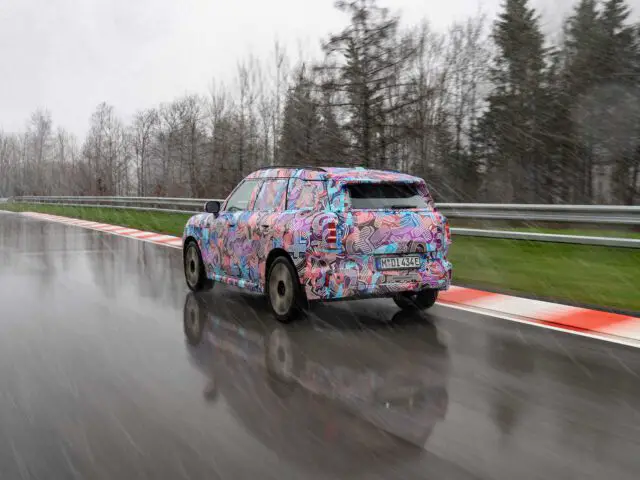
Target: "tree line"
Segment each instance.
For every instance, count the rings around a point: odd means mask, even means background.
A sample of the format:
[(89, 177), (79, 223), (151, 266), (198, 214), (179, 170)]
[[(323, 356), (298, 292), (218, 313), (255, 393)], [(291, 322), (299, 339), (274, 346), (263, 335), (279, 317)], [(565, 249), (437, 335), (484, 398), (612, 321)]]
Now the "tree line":
[(528, 0), (505, 0), (496, 19), (475, 15), (441, 32), (431, 28), (426, 20), (416, 26), (403, 27), (399, 18), (373, 0), (339, 0), (335, 6), (347, 16), (345, 28), (322, 41), (322, 59), (292, 59), (277, 42), (269, 59), (250, 57), (239, 62), (234, 82), (216, 85), (206, 95), (190, 94), (135, 114), (129, 123), (123, 122), (112, 105), (101, 103), (90, 117), (88, 133), (81, 140), (62, 128), (55, 129), (50, 111), (34, 111), (23, 133), (0, 133), (0, 195), (112, 195), (222, 197), (248, 172), (267, 165), (360, 166), (406, 171), (426, 178), (438, 201), (635, 204), (640, 199), (640, 24), (631, 23), (627, 0), (578, 0), (557, 38), (544, 37), (539, 16)]

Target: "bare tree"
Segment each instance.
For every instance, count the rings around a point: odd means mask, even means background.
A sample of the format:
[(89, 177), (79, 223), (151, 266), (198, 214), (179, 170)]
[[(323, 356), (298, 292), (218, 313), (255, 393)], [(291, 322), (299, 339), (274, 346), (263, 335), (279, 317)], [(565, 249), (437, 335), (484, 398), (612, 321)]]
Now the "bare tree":
[(324, 46), (328, 61), (318, 69), (335, 72), (327, 88), (343, 91), (342, 103), (334, 106), (346, 109), (349, 114), (346, 126), (351, 135), (356, 153), (366, 166), (379, 167), (389, 164), (388, 152), (390, 144), (399, 141), (392, 136), (398, 129), (389, 123), (390, 118), (399, 118), (403, 110), (407, 109), (418, 100), (407, 87), (405, 72), (416, 51), (403, 35), (399, 35), (399, 17), (389, 15), (387, 9), (378, 7), (375, 0), (338, 1), (337, 8), (350, 15), (350, 23), (342, 32), (331, 36)]
[(441, 145), (446, 138), (448, 131), (447, 115), (446, 110), (448, 92), (447, 88), (448, 68), (445, 59), (445, 39), (443, 35), (432, 31), (427, 23), (423, 23), (413, 34), (417, 50), (417, 54), (412, 60), (410, 68), (411, 87), (414, 91), (413, 95), (419, 100), (409, 108), (407, 115), (409, 119), (406, 138), (407, 146), (407, 153), (405, 169), (426, 176), (430, 181), (436, 177), (433, 183), (437, 183), (438, 171), (444, 160), (440, 155), (443, 149)]
[(49, 182), (47, 181), (51, 174), (48, 163), (50, 159), (51, 151), (52, 121), (50, 112), (40, 109), (32, 114), (27, 130), (27, 134), (29, 139), (27, 161), (30, 168), (30, 175), (28, 179), (31, 185), (30, 190), (36, 194), (45, 194), (49, 193)]
[(159, 122), (159, 117), (156, 109), (151, 108), (137, 112), (134, 117), (133, 122), (130, 128), (130, 134), (136, 168), (137, 193), (140, 197), (146, 195), (146, 187), (147, 183), (146, 172), (149, 159), (152, 153), (152, 145), (154, 134)]
[(445, 168), (444, 176), (449, 179), (450, 192), (453, 199), (467, 199), (465, 192), (476, 192), (478, 188), (478, 157), (475, 151), (473, 137), (484, 100), (487, 78), (490, 55), (485, 17), (481, 15), (461, 23), (455, 23), (449, 30), (446, 55), (446, 63), (448, 71), (447, 82), (448, 95), (447, 101), (453, 135), (453, 142), (451, 156)]
[(212, 195), (223, 196), (226, 191), (226, 186), (232, 181), (229, 175), (229, 171), (231, 164), (231, 145), (234, 105), (224, 85), (214, 85), (210, 91), (210, 97), (208, 105), (208, 129), (207, 134), (209, 138), (209, 154), (207, 191)]
[(255, 110), (258, 97), (259, 62), (251, 55), (248, 60), (239, 64), (238, 69), (237, 86), (238, 90), (237, 131), (234, 153), (237, 166), (236, 182), (246, 174), (248, 170), (255, 168), (259, 165), (257, 151), (257, 116)]
[(54, 172), (51, 179), (53, 193), (57, 195), (64, 195), (73, 190), (75, 181), (76, 170), (77, 150), (77, 142), (75, 136), (71, 134), (61, 127), (58, 127), (55, 137), (55, 149), (54, 158), (52, 162), (52, 171)]
[(286, 159), (281, 159), (278, 150), (278, 139), (281, 132), (282, 116), (289, 78), (289, 59), (285, 50), (280, 43), (276, 41), (273, 54), (274, 55), (273, 90), (273, 104), (271, 110), (271, 117), (272, 147), (271, 158), (274, 163), (282, 160), (281, 163), (286, 163)]
[(115, 114), (113, 107), (105, 103), (101, 103), (92, 116), (90, 122), (90, 129), (83, 146), (83, 154), (91, 169), (94, 173), (90, 190), (96, 194), (105, 195), (128, 194), (129, 177), (128, 166), (129, 166), (128, 139), (123, 124)]

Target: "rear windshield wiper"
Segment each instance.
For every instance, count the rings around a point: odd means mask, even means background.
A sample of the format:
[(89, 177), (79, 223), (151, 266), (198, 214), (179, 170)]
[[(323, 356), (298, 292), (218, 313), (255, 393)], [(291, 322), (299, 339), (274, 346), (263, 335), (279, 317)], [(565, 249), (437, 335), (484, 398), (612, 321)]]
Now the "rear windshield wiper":
[(390, 208), (393, 209), (408, 209), (417, 208), (416, 206), (410, 205), (391, 205)]

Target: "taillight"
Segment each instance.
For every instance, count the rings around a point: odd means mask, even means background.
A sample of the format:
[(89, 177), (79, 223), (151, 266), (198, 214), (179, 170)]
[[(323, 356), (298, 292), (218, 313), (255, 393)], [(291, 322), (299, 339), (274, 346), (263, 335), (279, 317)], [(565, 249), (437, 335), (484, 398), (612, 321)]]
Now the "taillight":
[(446, 220), (445, 223), (445, 231), (446, 241), (447, 243), (451, 243), (451, 239), (450, 226), (448, 220)]
[(335, 221), (331, 221), (326, 224), (325, 228), (327, 233), (326, 234), (325, 240), (329, 247), (330, 248), (337, 248), (337, 225)]

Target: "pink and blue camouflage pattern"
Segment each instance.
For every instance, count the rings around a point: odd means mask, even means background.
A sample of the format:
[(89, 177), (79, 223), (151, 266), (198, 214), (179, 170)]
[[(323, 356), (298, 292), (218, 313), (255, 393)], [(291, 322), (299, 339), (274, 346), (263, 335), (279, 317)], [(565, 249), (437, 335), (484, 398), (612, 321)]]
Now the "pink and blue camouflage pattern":
[[(446, 290), (450, 285), (452, 267), (447, 258), (450, 240), (445, 233), (446, 218), (436, 210), (425, 182), (420, 178), (400, 173), (359, 168), (327, 168), (322, 170), (275, 168), (260, 170), (249, 175), (243, 182), (251, 180), (258, 182), (249, 202), (248, 210), (228, 212), (224, 205), (217, 217), (212, 214), (204, 213), (193, 216), (186, 225), (183, 236), (184, 244), (191, 238), (198, 242), (208, 278), (257, 292), (265, 292), (266, 266), (278, 254), (287, 254), (297, 270), (300, 282), (309, 300), (326, 300), (376, 296), (391, 296), (399, 292), (416, 291), (428, 288)], [(420, 210), (356, 210), (349, 207), (348, 195), (343, 187), (347, 184), (369, 182), (403, 182), (415, 184), (431, 208)], [(415, 270), (378, 270), (375, 260), (381, 256), (395, 254), (420, 254), (422, 266)], [(329, 238), (329, 224), (336, 226), (335, 238)]]

